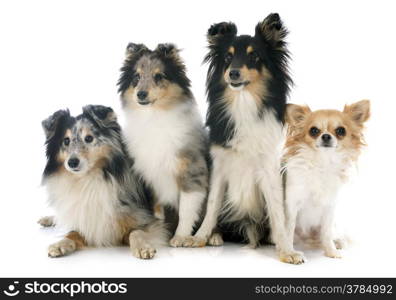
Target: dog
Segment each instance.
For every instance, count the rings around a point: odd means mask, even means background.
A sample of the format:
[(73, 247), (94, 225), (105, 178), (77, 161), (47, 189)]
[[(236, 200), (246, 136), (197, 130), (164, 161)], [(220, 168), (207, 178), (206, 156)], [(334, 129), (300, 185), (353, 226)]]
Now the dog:
[(122, 105), (126, 118), (125, 134), (129, 152), (135, 161), (136, 170), (152, 188), (156, 204), (156, 212), (158, 216), (164, 218), (164, 208), (169, 208), (177, 213), (178, 218), (177, 227), (169, 244), (174, 247), (188, 247), (194, 242), (193, 231), (198, 221), (208, 193), (208, 139), (196, 103), (190, 89), (190, 82), (186, 75), (185, 66), (175, 45), (171, 44), (159, 44), (154, 51), (149, 49), (144, 45), (131, 43), (126, 48), (126, 56), (118, 83)]
[[(208, 108), (206, 123), (209, 129), (211, 159), (213, 160), (210, 188), (206, 215), (202, 225), (195, 235), (200, 242), (196, 246), (205, 244), (215, 228), (218, 221), (223, 235), (230, 233), (248, 242), (248, 247), (255, 248), (264, 241), (273, 240), (277, 246), (282, 260), (287, 260), (296, 253), (284, 253), (283, 248), (286, 242), (284, 210), (282, 196), (282, 183), (280, 171), (281, 146), (284, 141), (284, 114), (287, 96), (292, 82), (288, 72), (288, 52), (285, 40), (287, 30), (277, 13), (269, 15), (255, 27), (255, 36), (237, 35), (236, 24), (223, 22), (211, 26), (207, 34), (209, 51), (204, 61), (209, 63), (207, 80)], [(269, 239), (268, 224), (271, 230)]]
[[(339, 250), (343, 244), (342, 240), (336, 239), (334, 232), (334, 223), (336, 203), (336, 194), (342, 183), (346, 181), (349, 167), (357, 160), (362, 147), (365, 143), (362, 132), (363, 126), (370, 116), (370, 102), (366, 99), (353, 104), (345, 106), (343, 111), (331, 110), (320, 110), (312, 112), (309, 107), (290, 104), (287, 107), (286, 119), (289, 127), (285, 149), (284, 164), (286, 194), (287, 228), (289, 248), (293, 250), (293, 243), (295, 234), (303, 240), (318, 240), (326, 256), (334, 258), (340, 258), (341, 254)], [(303, 261), (295, 261), (292, 263), (299, 263)]]
[(69, 254), (86, 246), (103, 247), (125, 244), (129, 245), (134, 256), (147, 260), (154, 256), (158, 245), (166, 241), (166, 231), (163, 222), (154, 217), (142, 183), (135, 174), (132, 160), (128, 155), (122, 139), (120, 126), (117, 122), (116, 116), (111, 108), (98, 105), (91, 105), (83, 107), (83, 113), (76, 117), (71, 116), (68, 110), (59, 110), (42, 122), (46, 137), (46, 151), (47, 161), (43, 174), (43, 183), (48, 190), (50, 204), (56, 211), (55, 221), (52, 217), (45, 217), (38, 222), (44, 226), (59, 225), (71, 231), (62, 240), (49, 246), (48, 255), (52, 257), (59, 257)]

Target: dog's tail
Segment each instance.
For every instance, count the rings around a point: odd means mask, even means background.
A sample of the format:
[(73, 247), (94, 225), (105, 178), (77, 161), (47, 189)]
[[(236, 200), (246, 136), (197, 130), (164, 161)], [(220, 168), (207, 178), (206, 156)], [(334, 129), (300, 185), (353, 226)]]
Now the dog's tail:
[(163, 220), (157, 219), (144, 227), (143, 231), (146, 233), (147, 242), (148, 241), (155, 247), (165, 246), (168, 242), (169, 238), (169, 232)]

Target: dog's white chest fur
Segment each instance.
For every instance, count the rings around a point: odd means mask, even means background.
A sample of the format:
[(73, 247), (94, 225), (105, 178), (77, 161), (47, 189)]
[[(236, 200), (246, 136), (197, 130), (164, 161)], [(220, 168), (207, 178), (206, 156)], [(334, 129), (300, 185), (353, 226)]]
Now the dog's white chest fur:
[(231, 114), (235, 124), (235, 133), (233, 138), (229, 142), (229, 148), (212, 147), (211, 151), (213, 156), (218, 162), (222, 171), (222, 176), (228, 184), (228, 188), (223, 213), (230, 214), (232, 219), (236, 220), (248, 216), (256, 221), (260, 221), (264, 215), (265, 203), (259, 184), (263, 180), (269, 175), (264, 171), (267, 170), (274, 176), (280, 176), (275, 172), (279, 172), (280, 153), (280, 149), (283, 139), (283, 126), (276, 118), (272, 111), (264, 111), (262, 118), (258, 117), (258, 108), (256, 102), (249, 92), (241, 91), (237, 97), (233, 102), (228, 112)]
[(162, 110), (150, 108), (144, 109), (126, 111), (127, 125), (125, 129), (125, 135), (127, 142), (129, 151), (135, 162), (135, 167), (143, 176), (146, 181), (151, 184), (156, 193), (158, 200), (165, 204), (177, 207), (178, 203), (179, 191), (175, 176), (177, 171), (178, 159), (178, 155), (183, 148), (191, 139), (191, 133), (201, 122), (195, 107), (188, 103), (169, 110)]
[(306, 232), (320, 225), (321, 220), (326, 214), (331, 212), (336, 204), (336, 194), (343, 181), (343, 179), (346, 175), (345, 170), (348, 166), (346, 157), (342, 153), (338, 153), (332, 149), (323, 149), (316, 151), (306, 150), (289, 159), (287, 166), (287, 189), (291, 188), (297, 194), (286, 201), (294, 201), (297, 203), (292, 203), (299, 211), (297, 219), (297, 228), (303, 232)]
[(118, 224), (116, 217), (116, 204), (118, 200), (116, 190), (110, 182), (104, 180), (102, 172), (87, 174), (80, 178), (67, 173), (52, 176), (47, 179), (46, 184), (50, 196), (49, 200), (56, 212), (56, 223), (68, 230), (75, 230), (82, 234), (89, 246), (111, 246), (119, 243), (122, 237), (119, 236)]

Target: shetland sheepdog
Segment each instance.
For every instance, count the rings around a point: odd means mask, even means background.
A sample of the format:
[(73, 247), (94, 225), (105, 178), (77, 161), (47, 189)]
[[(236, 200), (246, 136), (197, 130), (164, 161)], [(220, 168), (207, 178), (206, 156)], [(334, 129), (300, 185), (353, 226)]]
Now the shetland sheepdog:
[[(286, 196), (287, 226), (289, 249), (293, 251), (293, 242), (295, 234), (304, 241), (317, 241), (323, 249), (326, 256), (334, 258), (340, 258), (341, 254), (339, 250), (345, 243), (334, 235), (334, 222), (337, 192), (342, 183), (346, 181), (349, 168), (357, 159), (364, 143), (362, 131), (364, 122), (368, 120), (370, 113), (370, 104), (368, 100), (363, 100), (351, 105), (346, 105), (343, 111), (331, 110), (320, 110), (312, 112), (309, 107), (289, 104), (287, 108), (286, 119), (289, 125), (288, 133), (285, 150), (284, 161)], [(293, 263), (299, 263), (303, 262), (302, 254), (297, 260), (289, 261)]]
[(129, 152), (135, 163), (136, 170), (152, 188), (156, 204), (156, 213), (163, 218), (164, 208), (171, 208), (178, 216), (177, 227), (170, 242), (172, 247), (189, 246), (194, 242), (193, 232), (194, 227), (200, 218), (201, 211), (208, 193), (208, 146), (206, 133), (195, 101), (190, 89), (190, 82), (186, 75), (185, 66), (179, 54), (179, 50), (173, 44), (159, 44), (154, 51), (149, 49), (144, 45), (130, 43), (127, 47), (125, 60), (118, 83), (122, 104), (126, 119), (125, 135)]
[(284, 225), (285, 221), (280, 170), (281, 147), (284, 140), (284, 129), (283, 122), (287, 96), (292, 82), (288, 72), (288, 53), (285, 40), (287, 30), (277, 13), (269, 15), (255, 27), (255, 36), (237, 35), (236, 24), (223, 22), (211, 26), (207, 35), (210, 50), (205, 59), (209, 64), (207, 80), (208, 108), (206, 123), (210, 131), (210, 152), (213, 162), (206, 217), (196, 235), (201, 245), (205, 244), (215, 227), (219, 216), (219, 226), (224, 236), (233, 235), (248, 242), (249, 247), (255, 248), (262, 242), (269, 240), (268, 226), (271, 230), (270, 238), (277, 246), (280, 251), (281, 259), (287, 254), (282, 252), (286, 242)]
[(59, 110), (42, 122), (46, 137), (46, 150), (47, 162), (43, 175), (43, 183), (48, 189), (50, 205), (56, 210), (55, 221), (49, 216), (38, 221), (44, 226), (59, 225), (70, 231), (62, 240), (49, 246), (48, 255), (52, 257), (60, 257), (71, 253), (86, 246), (109, 246), (125, 244), (129, 245), (134, 255), (139, 258), (148, 259), (154, 256), (158, 244), (166, 241), (166, 232), (162, 222), (154, 217), (148, 203), (143, 185), (134, 173), (133, 163), (126, 151), (121, 135), (121, 131), (112, 108), (90, 105), (83, 108), (83, 113), (76, 117), (71, 116), (68, 110)]

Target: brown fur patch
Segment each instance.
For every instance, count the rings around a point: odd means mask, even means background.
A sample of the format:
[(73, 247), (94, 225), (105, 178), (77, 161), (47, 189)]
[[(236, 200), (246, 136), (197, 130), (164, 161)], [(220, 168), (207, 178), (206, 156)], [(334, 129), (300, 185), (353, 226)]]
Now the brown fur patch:
[(232, 45), (231, 47), (229, 47), (228, 51), (229, 53), (234, 55), (235, 53), (235, 49)]
[(123, 216), (121, 217), (117, 220), (120, 232), (121, 232), (122, 239), (122, 243), (126, 245), (129, 245), (129, 235), (131, 231), (137, 229), (138, 227), (138, 223), (135, 219), (128, 215), (127, 216)]
[(85, 247), (87, 245), (85, 240), (80, 233), (79, 233), (75, 231), (70, 231), (65, 237), (75, 242), (76, 245), (76, 249), (81, 249)]
[[(358, 109), (354, 104), (346, 107), (343, 112), (335, 110), (318, 110), (313, 112), (307, 107), (295, 105), (288, 105), (286, 112), (286, 121), (289, 125), (288, 133), (285, 147), (286, 149), (285, 159), (297, 154), (302, 144), (306, 145), (312, 148), (315, 148), (315, 141), (317, 137), (312, 137), (309, 133), (310, 128), (317, 127), (322, 133), (326, 132), (331, 134), (338, 139), (338, 146), (340, 149), (353, 150), (354, 155), (351, 159), (356, 160), (361, 148), (365, 143), (363, 137), (362, 131), (363, 127), (363, 122), (367, 120), (369, 116), (369, 103), (364, 101)], [(340, 137), (336, 135), (336, 129), (343, 126), (346, 130), (346, 135)], [(351, 114), (351, 108), (355, 112)]]
[(249, 54), (253, 52), (254, 51), (253, 47), (249, 45), (246, 50), (246, 53)]

